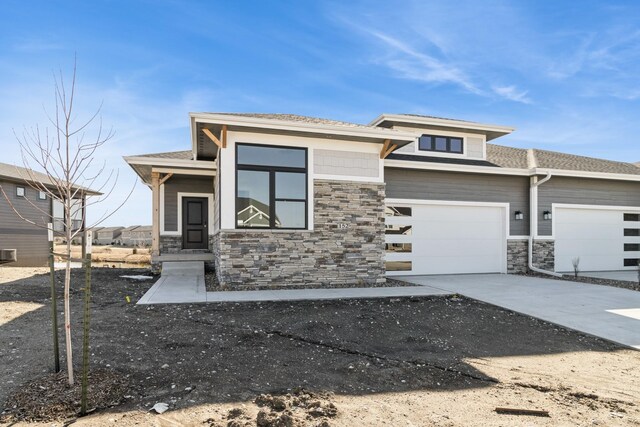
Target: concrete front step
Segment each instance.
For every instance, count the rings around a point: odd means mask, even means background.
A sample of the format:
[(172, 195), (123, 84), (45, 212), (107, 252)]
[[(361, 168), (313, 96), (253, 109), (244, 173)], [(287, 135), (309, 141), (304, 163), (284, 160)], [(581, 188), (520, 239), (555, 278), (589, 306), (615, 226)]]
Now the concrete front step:
[(166, 261), (162, 263), (162, 273), (161, 273), (163, 277), (170, 276), (204, 276), (204, 261)]
[(160, 255), (152, 257), (152, 262), (156, 263), (160, 263), (178, 261), (183, 262), (192, 261), (196, 261), (213, 262), (214, 258), (213, 253), (208, 253), (187, 253), (165, 254)]

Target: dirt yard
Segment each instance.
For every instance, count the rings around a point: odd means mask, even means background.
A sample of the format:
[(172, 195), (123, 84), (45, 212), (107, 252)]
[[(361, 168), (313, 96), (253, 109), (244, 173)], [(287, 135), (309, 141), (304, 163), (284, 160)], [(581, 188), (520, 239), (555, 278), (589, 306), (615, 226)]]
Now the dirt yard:
[[(274, 426), (419, 426), (640, 425), (640, 353), (527, 317), (460, 297), (402, 298), (381, 300), (144, 306), (134, 304), (152, 284), (118, 277), (124, 274), (140, 274), (140, 270), (97, 269), (93, 270), (92, 366), (118, 371), (129, 380), (129, 389), (122, 404), (77, 420), (74, 425), (91, 426), (111, 425)], [(42, 269), (0, 267), (0, 402), (23, 384), (51, 369), (48, 278)], [(547, 410), (550, 417), (497, 414), (495, 407)], [(78, 269), (73, 301), (73, 318), (79, 326), (81, 273)], [(148, 411), (158, 402), (167, 403), (170, 409), (161, 415)], [(80, 363), (80, 328), (76, 326), (75, 361)]]
[[(137, 264), (136, 267), (143, 264), (150, 264), (150, 248), (138, 248), (107, 245), (103, 246), (93, 245), (92, 250), (92, 262), (101, 267), (106, 266), (118, 265), (122, 263), (133, 264)], [(82, 247), (78, 245), (73, 245), (71, 249), (72, 257), (77, 259), (81, 258), (82, 251)], [(55, 252), (62, 253), (66, 249), (66, 245), (56, 245)], [(58, 257), (55, 262), (62, 262), (63, 260)]]

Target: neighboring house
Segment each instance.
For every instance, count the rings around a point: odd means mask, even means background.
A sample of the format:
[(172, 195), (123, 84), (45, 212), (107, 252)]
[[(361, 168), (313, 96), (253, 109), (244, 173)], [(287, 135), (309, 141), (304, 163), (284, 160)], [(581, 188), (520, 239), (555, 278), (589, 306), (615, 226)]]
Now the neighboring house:
[(214, 263), (220, 284), (234, 286), (365, 284), (385, 282), (385, 275), (525, 272), (530, 266), (551, 271), (571, 271), (573, 259), (580, 258), (581, 271), (634, 269), (640, 257), (640, 168), (631, 164), (534, 149), (521, 149), (488, 143), (513, 131), (510, 127), (415, 115), (382, 115), (367, 125), (280, 114), (191, 113), (191, 150), (128, 157), (124, 158), (152, 190), (153, 234), (152, 261), (198, 259)]
[(120, 226), (114, 227), (104, 227), (94, 232), (94, 243), (98, 245), (109, 245), (116, 244), (121, 235), (121, 231), (125, 228)]
[[(43, 191), (39, 191), (33, 180), (44, 183), (48, 189), (53, 190), (54, 186), (47, 175), (10, 164), (0, 163), (0, 184), (9, 199), (10, 204), (0, 192), (0, 249), (17, 249), (17, 262), (9, 264), (13, 266), (44, 266), (48, 263), (49, 246), (46, 226), (53, 218), (54, 238), (60, 241), (64, 238), (58, 234), (64, 232), (64, 211), (63, 206), (60, 202), (53, 200)], [(79, 197), (76, 209), (72, 211), (72, 222), (75, 230), (82, 225), (82, 203)], [(19, 217), (11, 207), (10, 202), (19, 213), (31, 221), (35, 222), (38, 226), (30, 224)], [(89, 189), (84, 189), (84, 197), (101, 194)]]
[(152, 226), (143, 226), (137, 225), (133, 226), (127, 227), (123, 229), (119, 238), (117, 241), (118, 244), (128, 246), (151, 246), (152, 240)]

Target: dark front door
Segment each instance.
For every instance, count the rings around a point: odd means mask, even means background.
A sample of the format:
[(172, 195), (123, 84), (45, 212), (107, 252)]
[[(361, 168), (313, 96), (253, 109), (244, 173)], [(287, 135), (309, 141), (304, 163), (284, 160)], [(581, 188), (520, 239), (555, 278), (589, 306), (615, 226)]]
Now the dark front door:
[(207, 222), (208, 214), (208, 198), (184, 197), (182, 200), (182, 223), (183, 249), (208, 249), (208, 226)]

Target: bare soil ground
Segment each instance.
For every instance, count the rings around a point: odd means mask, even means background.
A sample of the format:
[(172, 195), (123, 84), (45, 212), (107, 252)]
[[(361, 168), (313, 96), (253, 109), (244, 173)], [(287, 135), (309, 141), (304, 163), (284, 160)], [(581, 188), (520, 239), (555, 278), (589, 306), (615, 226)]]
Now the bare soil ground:
[[(108, 245), (103, 246), (93, 245), (92, 250), (92, 262), (100, 263), (101, 266), (104, 263), (111, 263), (146, 264), (150, 264), (150, 249), (146, 248), (138, 248)], [(72, 257), (77, 259), (81, 258), (82, 251), (82, 247), (78, 245), (73, 245), (71, 249)], [(54, 252), (61, 253), (66, 249), (66, 245), (57, 245)], [(60, 262), (63, 260), (59, 258), (55, 261)]]
[[(233, 426), (349, 426), (640, 425), (640, 353), (613, 344), (522, 315), (460, 297), (443, 297), (303, 302), (137, 306), (133, 303), (153, 284), (120, 278), (124, 274), (139, 274), (141, 270), (95, 269), (91, 352), (94, 367), (115, 370), (128, 380), (129, 387), (123, 404), (76, 420), (74, 425)], [(0, 278), (0, 406), (14, 390), (51, 370), (48, 276), (43, 269), (1, 267)], [(75, 323), (75, 359), (79, 364), (81, 283), (82, 270), (74, 271), (73, 316)], [(548, 410), (550, 418), (496, 414), (495, 407)], [(170, 410), (160, 415), (148, 411), (157, 402), (167, 403)]]

